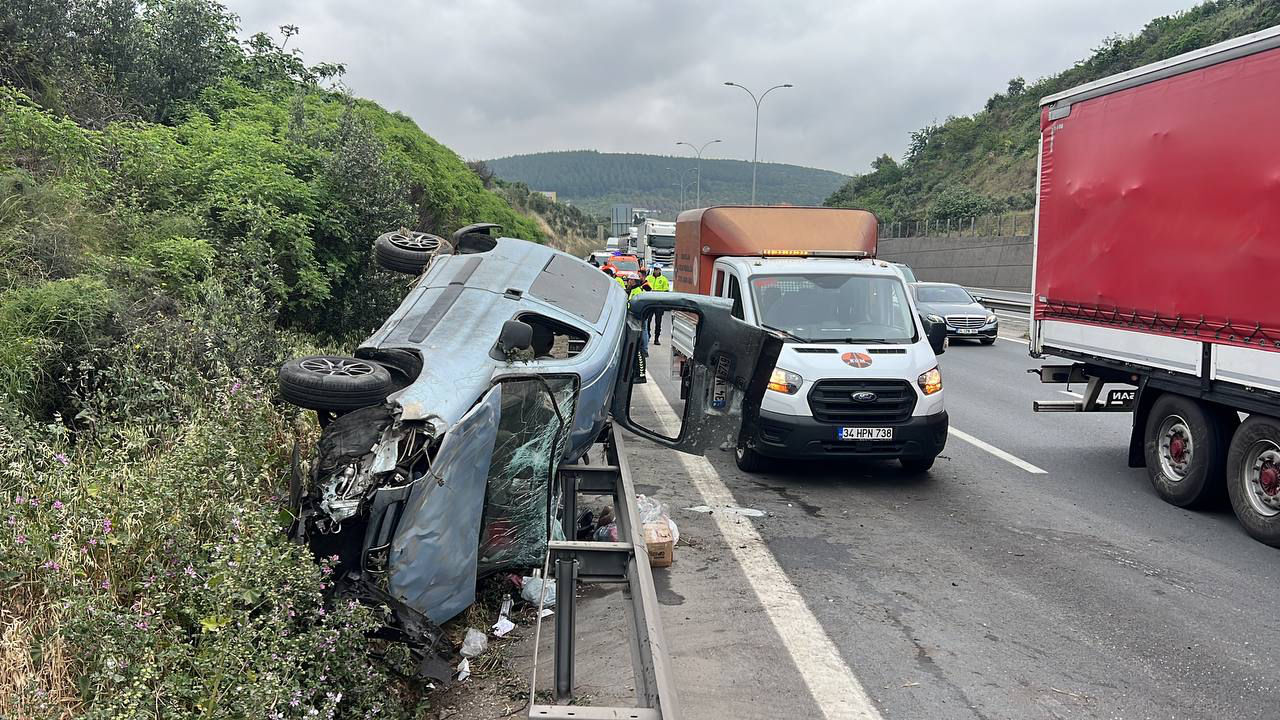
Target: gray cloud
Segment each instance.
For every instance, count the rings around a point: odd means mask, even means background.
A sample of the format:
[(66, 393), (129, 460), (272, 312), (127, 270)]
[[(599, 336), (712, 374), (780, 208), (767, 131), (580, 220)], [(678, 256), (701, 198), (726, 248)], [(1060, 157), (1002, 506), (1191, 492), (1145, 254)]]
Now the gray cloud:
[(462, 0), (386, 2), (379, 0), (230, 0), (246, 34), (294, 23), (303, 31), (294, 41), (310, 61), (346, 62), (348, 84), (355, 93), (410, 115), (429, 133), (470, 159), (546, 150), (592, 148), (604, 151), (678, 154), (675, 142), (724, 138), (707, 155), (751, 158), (753, 109), (747, 94), (722, 84), (729, 79), (757, 90), (788, 81), (797, 87), (775, 91), (761, 106), (760, 155), (764, 160), (802, 164), (851, 173), (864, 171), (872, 158), (883, 152), (900, 155), (910, 131), (936, 119), (975, 112), (1012, 77), (1036, 78), (1056, 72), (1087, 56), (1108, 34), (1136, 32), (1151, 18), (1190, 7), (1191, 0), (1075, 0), (1066, 4), (997, 0), (982, 3), (939, 0), (722, 0), (715, 2), (636, 0), (629, 2)]

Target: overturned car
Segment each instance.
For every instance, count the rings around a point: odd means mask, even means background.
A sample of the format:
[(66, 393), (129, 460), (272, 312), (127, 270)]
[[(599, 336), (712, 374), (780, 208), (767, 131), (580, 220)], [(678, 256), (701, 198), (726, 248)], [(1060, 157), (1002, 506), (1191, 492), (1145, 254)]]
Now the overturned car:
[[(382, 267), (422, 275), (397, 310), (350, 357), (314, 356), (291, 360), (280, 369), (281, 392), (288, 401), (316, 411), (324, 428), (310, 463), (295, 462), (293, 534), (321, 556), (339, 558), (337, 591), (390, 609), (388, 635), (427, 648), (434, 642), (436, 627), (472, 604), (477, 578), (500, 570), (541, 566), (550, 540), (559, 538), (562, 488), (556, 483), (559, 466), (582, 461), (610, 422), (675, 449), (695, 452), (736, 438), (753, 419), (781, 343), (774, 335), (731, 318), (727, 300), (670, 293), (644, 295), (631, 302), (614, 280), (586, 262), (544, 245), (497, 236), (498, 226), (480, 225), (462, 229), (450, 240), (404, 230), (379, 237), (376, 249)], [(688, 394), (676, 432), (656, 424), (642, 408), (632, 417), (632, 385), (641, 378), (642, 321), (655, 311), (682, 311), (698, 317), (698, 334)]]

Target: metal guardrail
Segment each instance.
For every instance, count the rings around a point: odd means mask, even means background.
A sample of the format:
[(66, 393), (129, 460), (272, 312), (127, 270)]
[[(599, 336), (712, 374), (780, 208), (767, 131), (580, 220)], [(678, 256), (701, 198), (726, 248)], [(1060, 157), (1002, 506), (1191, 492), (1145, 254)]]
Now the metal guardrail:
[(964, 288), (982, 304), (992, 310), (1004, 310), (1012, 312), (1029, 313), (1031, 309), (1032, 295), (1028, 292), (1011, 291), (969, 287)]

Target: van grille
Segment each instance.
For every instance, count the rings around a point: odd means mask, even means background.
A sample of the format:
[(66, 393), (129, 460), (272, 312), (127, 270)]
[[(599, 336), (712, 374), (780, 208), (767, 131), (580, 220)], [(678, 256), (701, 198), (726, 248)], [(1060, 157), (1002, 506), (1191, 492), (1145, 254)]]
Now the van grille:
[[(864, 424), (880, 422), (901, 422), (911, 417), (917, 398), (915, 390), (904, 380), (824, 379), (817, 382), (809, 395), (809, 405), (814, 417), (820, 422), (836, 424)], [(858, 402), (853, 399), (853, 395), (862, 392), (872, 392), (878, 397), (872, 402)]]
[(948, 315), (945, 319), (947, 324), (954, 328), (963, 329), (977, 329), (983, 327), (986, 323), (986, 316), (974, 316)]

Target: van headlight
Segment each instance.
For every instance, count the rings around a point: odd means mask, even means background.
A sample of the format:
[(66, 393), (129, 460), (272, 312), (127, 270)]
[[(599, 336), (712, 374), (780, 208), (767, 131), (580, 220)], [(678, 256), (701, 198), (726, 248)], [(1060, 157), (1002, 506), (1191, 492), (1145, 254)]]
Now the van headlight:
[(770, 390), (784, 394), (791, 395), (797, 393), (803, 382), (803, 378), (797, 373), (778, 368), (775, 368), (772, 372), (767, 387)]
[(926, 396), (931, 395), (942, 390), (942, 378), (939, 369), (936, 367), (922, 374), (918, 378), (918, 384), (922, 391)]

